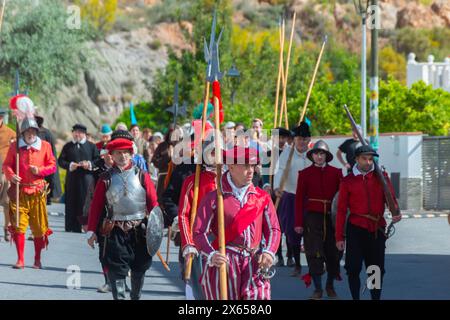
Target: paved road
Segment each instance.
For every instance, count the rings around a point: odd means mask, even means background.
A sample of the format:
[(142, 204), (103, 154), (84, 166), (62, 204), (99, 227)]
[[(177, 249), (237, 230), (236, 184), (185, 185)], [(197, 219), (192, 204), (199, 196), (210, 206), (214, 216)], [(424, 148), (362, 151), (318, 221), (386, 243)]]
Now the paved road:
[[(25, 260), (27, 267), (23, 270), (15, 270), (10, 267), (16, 260), (15, 246), (0, 241), (0, 299), (18, 299), (97, 300), (111, 300), (111, 294), (96, 293), (96, 288), (104, 282), (97, 257), (99, 253), (87, 246), (84, 235), (64, 232), (64, 217), (56, 213), (63, 211), (61, 206), (52, 206), (49, 211), (55, 212), (50, 218), (50, 224), (55, 233), (51, 236), (49, 250), (43, 252), (43, 270), (32, 270), (34, 249), (31, 241), (26, 241)], [(388, 241), (387, 247), (385, 284), (382, 298), (389, 299), (450, 299), (450, 228), (446, 218), (437, 216), (433, 218), (408, 218), (398, 224), (395, 236)], [(172, 246), (170, 250), (170, 274), (164, 270), (160, 261), (156, 259), (146, 277), (142, 299), (184, 299), (184, 285), (180, 279), (177, 258), (177, 248)], [(307, 299), (312, 289), (306, 289), (301, 279), (289, 277), (290, 267), (278, 268), (276, 276), (272, 280), (272, 299)], [(66, 270), (70, 265), (80, 267), (80, 289), (67, 289), (67, 280), (73, 275)], [(350, 299), (345, 275), (344, 281), (336, 283), (336, 290), (341, 299)], [(161, 251), (164, 257), (166, 256), (166, 240), (164, 239)], [(369, 299), (367, 290), (361, 298)], [(3, 215), (0, 215), (0, 224), (3, 225)], [(307, 262), (302, 255), (302, 265)]]

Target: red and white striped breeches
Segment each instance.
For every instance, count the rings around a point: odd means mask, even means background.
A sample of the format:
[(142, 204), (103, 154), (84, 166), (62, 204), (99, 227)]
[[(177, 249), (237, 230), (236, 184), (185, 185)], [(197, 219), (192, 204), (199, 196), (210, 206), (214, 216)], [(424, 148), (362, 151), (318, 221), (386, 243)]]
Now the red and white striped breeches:
[[(252, 256), (235, 252), (227, 248), (226, 254), (230, 263), (227, 266), (227, 288), (229, 300), (270, 300), (271, 288), (270, 281), (258, 274), (258, 259), (259, 255)], [(208, 266), (205, 262), (201, 280), (202, 290), (207, 300), (220, 300), (219, 280), (220, 276), (219, 268), (212, 266)]]

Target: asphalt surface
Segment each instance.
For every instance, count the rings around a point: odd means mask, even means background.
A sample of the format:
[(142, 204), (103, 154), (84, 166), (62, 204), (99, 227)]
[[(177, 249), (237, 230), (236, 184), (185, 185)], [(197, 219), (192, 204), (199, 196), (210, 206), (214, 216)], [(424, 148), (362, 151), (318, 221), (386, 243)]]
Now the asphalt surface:
[[(27, 241), (25, 249), (25, 270), (17, 270), (10, 268), (16, 261), (16, 246), (0, 241), (0, 299), (15, 300), (27, 299), (32, 300), (111, 300), (111, 293), (97, 293), (96, 288), (104, 283), (98, 258), (98, 249), (93, 250), (87, 245), (85, 235), (64, 232), (63, 206), (58, 204), (49, 207), (49, 215), (50, 225), (54, 232), (50, 239), (49, 251), (42, 251), (43, 270), (32, 270), (34, 250), (33, 241)], [(450, 226), (445, 215), (435, 214), (431, 215), (414, 213), (417, 217), (411, 215), (396, 225), (396, 234), (387, 242), (386, 261), (386, 271), (382, 299), (450, 299)], [(178, 248), (171, 244), (169, 258), (170, 272), (166, 271), (159, 260), (155, 258), (152, 267), (147, 273), (142, 298), (148, 300), (184, 300), (184, 284), (181, 280), (178, 264)], [(312, 288), (306, 288), (300, 278), (290, 277), (292, 269), (287, 267), (280, 267), (272, 280), (272, 299), (301, 300), (307, 299), (312, 294)], [(351, 299), (344, 270), (342, 267), (343, 280), (336, 283), (335, 287), (340, 299)], [(166, 237), (161, 247), (161, 254), (166, 258)], [(303, 274), (307, 271), (306, 260), (302, 253)], [(366, 289), (361, 299), (369, 299), (369, 293)], [(0, 225), (3, 225), (3, 214), (0, 214)], [(362, 283), (365, 283), (365, 276), (361, 274)]]

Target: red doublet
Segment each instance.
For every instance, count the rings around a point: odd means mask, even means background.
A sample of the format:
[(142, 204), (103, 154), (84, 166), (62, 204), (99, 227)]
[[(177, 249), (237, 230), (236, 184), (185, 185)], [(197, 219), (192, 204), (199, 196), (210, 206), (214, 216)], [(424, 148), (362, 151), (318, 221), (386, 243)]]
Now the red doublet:
[[(181, 240), (182, 249), (184, 249), (186, 245), (195, 246), (194, 243), (190, 226), (190, 218), (192, 201), (193, 201), (195, 177), (195, 173), (190, 176), (183, 182), (179, 203), (178, 218)], [(202, 171), (200, 174), (199, 188), (198, 195), (198, 204), (205, 195), (211, 191), (216, 190), (216, 175), (214, 172), (206, 171)]]
[[(349, 222), (354, 225), (368, 230), (370, 232), (375, 232), (378, 228), (386, 226), (386, 222), (383, 216), (386, 202), (382, 186), (373, 170), (365, 175), (355, 175), (351, 173), (343, 179), (340, 185), (338, 203), (338, 208), (336, 222), (336, 241), (344, 241), (344, 236), (343, 231), (347, 213), (347, 207), (350, 211)], [(386, 173), (383, 173), (391, 193), (395, 194), (389, 178)], [(373, 217), (372, 220), (364, 215), (369, 215)], [(396, 199), (394, 198), (395, 206), (398, 207)]]
[[(247, 199), (242, 207), (238, 199), (233, 195), (231, 187), (227, 180), (228, 171), (222, 176), (222, 187), (224, 202), (224, 211), (225, 233), (230, 236), (225, 239), (227, 245), (244, 247), (249, 248), (259, 248), (263, 236), (266, 241), (265, 249), (273, 254), (277, 251), (280, 241), (280, 229), (275, 209), (269, 195), (264, 191), (257, 187), (250, 185), (247, 191)], [(208, 255), (216, 250), (215, 245), (211, 243), (208, 237), (211, 233), (217, 238), (218, 232), (216, 212), (217, 204), (217, 194), (214, 192), (209, 192), (200, 202), (194, 226), (193, 233), (194, 242), (199, 249), (203, 254)], [(255, 217), (249, 225), (246, 213)], [(242, 233), (237, 234), (242, 228), (246, 228)]]
[(303, 170), (299, 171), (295, 201), (295, 227), (303, 227), (303, 216), (304, 210), (311, 212), (324, 213), (325, 209), (328, 213), (331, 209), (331, 202), (338, 191), (340, 183), (343, 177), (341, 169), (328, 165), (322, 168), (312, 165)]
[[(100, 217), (106, 202), (106, 190), (107, 192), (105, 181), (100, 178), (96, 185), (93, 198), (91, 204), (89, 211), (88, 224), (88, 231), (96, 232)], [(146, 203), (147, 211), (150, 212), (154, 207), (158, 206), (156, 191), (152, 181), (148, 173), (144, 173), (144, 181), (146, 193)], [(131, 163), (130, 166), (125, 169), (129, 169), (132, 165)]]

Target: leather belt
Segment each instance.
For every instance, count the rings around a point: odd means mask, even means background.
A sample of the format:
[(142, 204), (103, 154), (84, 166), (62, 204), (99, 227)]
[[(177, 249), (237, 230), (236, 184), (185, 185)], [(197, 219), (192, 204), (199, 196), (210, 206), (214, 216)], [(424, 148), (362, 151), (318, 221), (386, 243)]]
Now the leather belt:
[(321, 202), (323, 205), (323, 229), (324, 233), (323, 237), (323, 241), (325, 241), (326, 237), (326, 230), (327, 232), (326, 225), (326, 216), (328, 212), (327, 207), (328, 204), (331, 204), (331, 200), (319, 199), (310, 198), (309, 201)]

